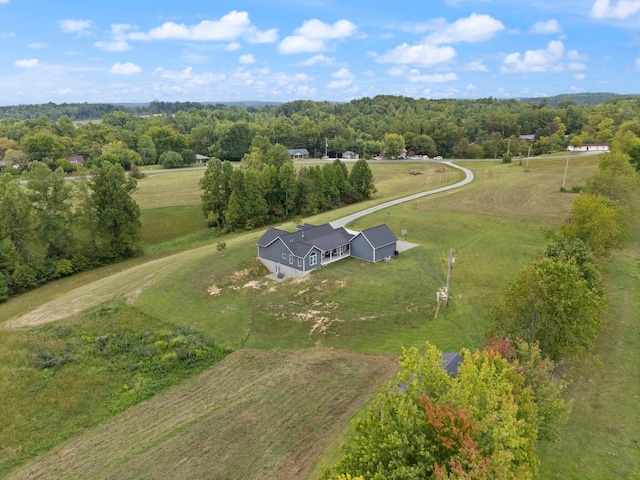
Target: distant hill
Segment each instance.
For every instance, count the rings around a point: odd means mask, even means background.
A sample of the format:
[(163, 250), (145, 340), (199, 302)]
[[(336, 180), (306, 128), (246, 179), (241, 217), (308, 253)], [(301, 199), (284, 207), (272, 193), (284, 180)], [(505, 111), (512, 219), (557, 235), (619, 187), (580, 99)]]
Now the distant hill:
[[(274, 107), (283, 112), (289, 112), (294, 111), (300, 113), (308, 109), (315, 110), (317, 106), (340, 105), (329, 102), (305, 100), (298, 100), (290, 102), (250, 101), (218, 102), (167, 102), (155, 100), (151, 102), (139, 103), (70, 103), (56, 104), (51, 102), (44, 104), (30, 104), (10, 106), (0, 106), (0, 119), (29, 120), (44, 116), (54, 121), (65, 115), (74, 121), (83, 121), (101, 119), (107, 114), (119, 111), (137, 115), (171, 114), (192, 109), (221, 110), (226, 109), (233, 110), (244, 109), (252, 111)], [(597, 93), (564, 94), (548, 97), (536, 97), (516, 99), (523, 104), (527, 102), (546, 105), (553, 108), (560, 106), (564, 103), (582, 106), (589, 106), (636, 97), (638, 95), (623, 95), (612, 93), (601, 92)], [(404, 97), (380, 96), (375, 99), (365, 98), (342, 104), (347, 106), (356, 103), (369, 103), (386, 98), (392, 101), (399, 100)], [(459, 100), (464, 103), (471, 100)], [(492, 99), (497, 102), (502, 99)], [(486, 100), (477, 99), (481, 102)]]
[(283, 102), (249, 101), (225, 102), (169, 102), (153, 101), (142, 103), (68, 103), (56, 104), (51, 102), (44, 104), (28, 104), (9, 106), (0, 106), (0, 119), (13, 119), (22, 120), (35, 119), (41, 116), (45, 116), (54, 121), (61, 117), (66, 116), (75, 121), (80, 121), (100, 119), (106, 114), (118, 111), (142, 115), (149, 114), (172, 114), (178, 111), (185, 111), (191, 108), (202, 109), (212, 109), (237, 108), (246, 109), (280, 105)]
[(518, 100), (523, 103), (527, 102), (540, 104), (543, 103), (551, 107), (556, 107), (564, 102), (573, 103), (577, 105), (595, 105), (624, 99), (633, 98), (639, 96), (634, 94), (622, 95), (609, 92), (596, 92), (592, 93), (563, 94), (547, 97), (540, 97), (522, 98)]

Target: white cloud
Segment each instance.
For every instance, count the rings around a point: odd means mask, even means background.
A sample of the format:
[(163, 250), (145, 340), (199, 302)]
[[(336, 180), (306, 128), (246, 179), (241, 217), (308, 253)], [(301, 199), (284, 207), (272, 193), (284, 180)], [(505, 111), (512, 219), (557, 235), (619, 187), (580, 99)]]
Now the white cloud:
[(477, 87), (473, 84), (469, 84), (466, 86), (466, 90), (471, 91), (477, 90)]
[(329, 83), (328, 88), (335, 89), (344, 88), (348, 86), (352, 83), (356, 76), (352, 74), (349, 69), (345, 68), (341, 68), (341, 69), (333, 73), (332, 78), (336, 79)]
[(9, 2), (9, 0), (0, 0), (0, 4), (8, 4)]
[(572, 71), (583, 70), (587, 67), (584, 62), (589, 58), (586, 56), (581, 54), (575, 50), (572, 50), (567, 53), (567, 61), (568, 59), (567, 68)]
[(564, 45), (559, 41), (550, 41), (546, 49), (532, 50), (527, 50), (523, 55), (519, 52), (508, 54), (504, 59), (501, 69), (503, 73), (530, 72), (556, 72), (564, 70), (563, 57), (564, 59)]
[(592, 7), (591, 13), (591, 17), (598, 19), (609, 19), (624, 20), (640, 12), (640, 0), (619, 0), (615, 6), (611, 4), (610, 0), (596, 0)]
[(460, 19), (451, 24), (444, 24), (438, 27), (437, 31), (431, 34), (427, 38), (427, 42), (435, 44), (449, 44), (461, 42), (466, 42), (473, 43), (486, 41), (492, 38), (499, 32), (506, 29), (502, 22), (488, 15), (472, 13), (469, 17)]
[(110, 51), (126, 51), (131, 49), (131, 46), (125, 41), (119, 40), (112, 40), (114, 41), (107, 42), (99, 41), (94, 43), (94, 46), (103, 50)]
[(283, 54), (289, 54), (313, 52), (321, 51), (326, 49), (325, 42), (319, 39), (308, 39), (301, 36), (290, 36), (285, 38), (284, 38), (278, 47), (279, 52)]
[(35, 49), (39, 49), (46, 48), (48, 45), (46, 43), (40, 42), (33, 42), (35, 43), (30, 43), (28, 46), (28, 48)]
[(91, 29), (93, 24), (91, 20), (81, 20), (69, 19), (65, 19), (58, 22), (60, 27), (64, 33), (76, 33), (81, 36), (88, 34), (88, 30)]
[(420, 66), (430, 66), (451, 61), (456, 56), (456, 52), (452, 47), (448, 46), (439, 47), (431, 44), (420, 44), (411, 46), (404, 42), (403, 44), (389, 51), (377, 58), (378, 63), (410, 64)]
[[(581, 81), (586, 79), (586, 75), (584, 74), (576, 74), (572, 77), (576, 80), (577, 80)], [(637, 64), (637, 61), (636, 62)]]
[(178, 82), (182, 85), (184, 85), (186, 81), (186, 86), (195, 87), (209, 85), (218, 82), (224, 81), (227, 77), (223, 74), (217, 74), (212, 72), (194, 73), (192, 67), (188, 67), (181, 71), (172, 71), (159, 67), (154, 70), (153, 75), (158, 76), (163, 79)]
[(487, 72), (488, 68), (483, 64), (482, 60), (478, 60), (469, 63), (465, 65), (465, 69), (471, 71), (476, 71)]
[(113, 66), (108, 72), (117, 75), (131, 75), (140, 73), (142, 71), (141, 67), (131, 62), (127, 62), (122, 64), (117, 62)]
[(241, 48), (241, 44), (238, 42), (233, 42), (225, 46), (225, 50), (230, 52), (235, 51)]
[(637, 72), (638, 71), (640, 71), (640, 58), (636, 58), (635, 63)]
[(295, 30), (293, 35), (285, 37), (280, 43), (278, 48), (280, 53), (287, 54), (318, 52), (328, 49), (328, 42), (334, 40), (340, 40), (348, 38), (352, 36), (356, 33), (357, 29), (356, 25), (347, 20), (340, 20), (331, 25), (316, 19), (312, 19), (304, 22), (301, 27)]
[(440, 83), (454, 81), (458, 80), (457, 75), (453, 72), (446, 73), (442, 74), (416, 74), (413, 70), (408, 78), (408, 80), (413, 83)]
[(319, 65), (328, 66), (332, 64), (335, 60), (335, 58), (326, 56), (322, 54), (318, 54), (313, 56), (306, 60), (301, 63), (305, 66), (310, 66)]
[(216, 20), (205, 20), (195, 25), (190, 26), (173, 22), (165, 22), (161, 26), (153, 28), (147, 32), (132, 32), (127, 35), (127, 39), (134, 40), (150, 41), (157, 40), (224, 41), (234, 41), (244, 36), (251, 43), (272, 43), (277, 41), (277, 30), (273, 29), (263, 32), (259, 31), (252, 26), (247, 12), (239, 12), (234, 10)]
[(266, 31), (262, 32), (252, 28), (248, 31), (246, 36), (248, 41), (255, 44), (270, 43), (275, 43), (278, 39), (278, 33), (277, 29), (270, 29)]
[(193, 78), (192, 67), (188, 67), (181, 71), (173, 71), (167, 70), (161, 67), (159, 67), (154, 70), (153, 74), (165, 79), (182, 80), (187, 80)]
[(529, 32), (533, 34), (553, 34), (558, 33), (562, 31), (560, 24), (554, 19), (549, 19), (551, 20), (537, 22), (530, 28)]
[(66, 95), (72, 93), (73, 90), (69, 88), (64, 88), (59, 90), (55, 93), (62, 95)]
[(20, 60), (16, 60), (13, 65), (19, 68), (34, 68), (39, 66), (39, 60), (37, 59), (22, 59)]
[(253, 55), (251, 54), (244, 54), (246, 55), (241, 55), (238, 60), (240, 64), (253, 64), (255, 61), (255, 59)]
[(130, 50), (131, 46), (126, 42), (126, 33), (131, 30), (132, 26), (128, 24), (111, 24), (111, 32), (112, 40), (107, 42), (103, 41), (94, 42), (95, 47), (108, 51), (123, 51)]

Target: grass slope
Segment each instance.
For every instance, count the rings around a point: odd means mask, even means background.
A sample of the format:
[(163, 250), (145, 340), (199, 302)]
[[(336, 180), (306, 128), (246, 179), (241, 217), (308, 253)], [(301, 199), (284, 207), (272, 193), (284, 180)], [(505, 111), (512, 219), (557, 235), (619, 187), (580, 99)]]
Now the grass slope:
[(640, 402), (640, 370), (638, 366), (638, 353), (640, 349), (640, 247), (640, 232), (636, 231), (634, 244), (622, 252), (608, 265), (606, 274), (610, 296), (610, 309), (606, 317), (606, 330), (601, 333), (591, 361), (582, 363), (574, 369), (576, 378), (569, 391), (573, 402), (573, 411), (558, 443), (540, 445), (541, 479), (583, 480), (640, 479), (640, 418), (637, 413)]
[[(543, 241), (541, 227), (556, 227), (567, 214), (574, 195), (559, 193), (565, 169), (565, 159), (532, 160), (526, 173), (523, 166), (486, 163), (468, 164), (478, 180), (462, 190), (440, 194), (384, 210), (358, 220), (352, 227), (359, 229), (385, 222), (397, 233), (407, 228), (409, 241), (419, 244), (387, 263), (370, 264), (350, 258), (324, 268), (302, 281), (271, 282), (264, 278), (265, 270), (255, 259), (255, 242), (263, 230), (226, 236), (227, 249), (219, 252), (213, 243), (135, 260), (51, 284), (0, 305), (0, 321), (7, 327), (51, 322), (115, 297), (124, 297), (143, 314), (174, 325), (191, 327), (226, 347), (255, 349), (233, 354), (223, 373), (216, 381), (217, 368), (206, 373), (216, 387), (206, 394), (221, 405), (224, 421), (207, 406), (202, 417), (194, 414), (182, 423), (182, 412), (200, 409), (199, 384), (189, 382), (146, 404), (159, 409), (170, 430), (164, 430), (150, 408), (134, 407), (113, 419), (114, 443), (101, 450), (105, 435), (90, 431), (35, 461), (19, 475), (48, 470), (69, 476), (95, 462), (94, 478), (114, 472), (163, 473), (152, 465), (170, 466), (164, 459), (174, 450), (173, 463), (184, 457), (181, 467), (197, 476), (207, 467), (211, 477), (239, 474), (238, 478), (303, 478), (307, 471), (281, 465), (311, 465), (355, 410), (336, 416), (336, 423), (318, 425), (302, 434), (297, 423), (284, 430), (289, 412), (316, 411), (321, 419), (341, 395), (348, 395), (364, 381), (370, 390), (354, 403), (356, 408), (376, 389), (365, 364), (335, 378), (335, 392), (315, 386), (315, 355), (327, 355), (320, 363), (337, 372), (343, 371), (331, 363), (347, 353), (362, 362), (362, 353), (398, 354), (402, 346), (423, 346), (426, 339), (445, 351), (477, 347), (486, 329), (485, 310), (525, 262), (542, 251)], [(374, 200), (298, 221), (324, 222), (385, 200), (450, 183), (460, 177), (457, 172), (439, 172), (431, 165), (373, 164), (379, 194)], [(444, 285), (449, 249), (456, 248), (451, 305), (435, 316), (435, 290)], [(567, 188), (580, 184), (595, 170), (596, 158), (572, 158), (567, 177)], [(158, 222), (164, 214), (171, 216), (182, 208), (194, 208), (193, 195), (152, 212)], [(558, 459), (581, 458), (578, 441), (562, 453), (547, 449), (544, 461), (554, 466), (554, 452)], [(620, 306), (620, 317), (637, 314), (637, 306), (625, 311), (638, 298), (636, 288)], [(316, 397), (313, 406), (303, 398), (300, 409), (288, 402), (309, 390)], [(616, 430), (625, 446), (638, 436), (634, 425), (626, 431)], [(247, 440), (247, 423), (261, 434), (263, 448)], [(627, 367), (607, 372), (612, 381), (626, 382)], [(197, 223), (187, 219), (178, 229), (197, 237)], [(577, 417), (572, 435), (586, 442), (591, 434), (580, 429)], [(202, 172), (175, 181), (193, 186)], [(268, 417), (254, 411), (245, 397), (273, 415)], [(170, 232), (160, 233), (159, 242), (183, 238)], [(631, 367), (633, 342), (623, 353), (624, 361)], [(282, 361), (304, 366), (299, 371), (283, 370)], [(232, 400), (242, 405), (242, 412), (225, 410)], [(242, 355), (263, 359), (257, 368)], [(176, 402), (179, 408), (163, 410), (164, 402)], [(424, 175), (409, 175), (409, 169), (424, 169)], [(201, 465), (200, 456), (217, 465)], [(578, 383), (574, 386), (577, 398), (581, 396)], [(252, 388), (265, 397), (251, 396)], [(129, 447), (118, 450), (117, 441)], [(637, 269), (627, 274), (637, 279)], [(146, 434), (155, 441), (145, 443)], [(282, 227), (294, 229), (294, 222)]]
[(104, 479), (184, 478), (269, 479), (304, 478), (312, 468), (318, 456), (347, 421), (375, 392), (379, 382), (388, 380), (397, 368), (397, 359), (392, 357), (364, 355), (338, 350), (312, 349), (293, 352), (272, 352), (245, 350), (231, 354), (211, 369), (169, 391), (122, 413), (30, 462), (10, 475), (9, 479), (63, 479), (67, 478)]

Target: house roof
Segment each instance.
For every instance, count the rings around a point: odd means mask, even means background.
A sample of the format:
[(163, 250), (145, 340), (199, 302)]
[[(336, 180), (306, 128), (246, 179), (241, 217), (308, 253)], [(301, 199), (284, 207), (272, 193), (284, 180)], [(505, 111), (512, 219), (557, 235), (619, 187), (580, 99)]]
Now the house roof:
[(388, 245), (397, 241), (398, 239), (395, 235), (386, 224), (383, 224), (378, 226), (363, 230), (361, 233), (369, 242), (374, 248), (379, 248)]
[(456, 376), (458, 372), (459, 365), (462, 361), (462, 357), (457, 353), (452, 353), (446, 352), (441, 354), (444, 362), (443, 367), (449, 375)]
[(300, 149), (289, 149), (288, 152), (289, 155), (298, 155), (296, 154), (303, 155), (309, 155), (309, 153), (307, 149), (306, 148), (302, 148)]
[(211, 158), (209, 157), (204, 155), (198, 154), (196, 154), (195, 157), (196, 160), (207, 160)]
[(271, 227), (270, 227), (260, 238), (257, 242), (257, 246), (265, 247), (272, 243), (273, 241), (282, 236), (290, 233), (288, 232)]
[(334, 229), (329, 223), (317, 226), (310, 224), (306, 224), (299, 226), (295, 232), (288, 232), (274, 228), (269, 228), (258, 241), (257, 246), (266, 247), (279, 238), (293, 254), (299, 257), (305, 257), (312, 249), (316, 248), (322, 251), (327, 251), (348, 244), (354, 235), (348, 232), (342, 227)]
[(524, 134), (519, 136), (519, 140), (535, 140), (535, 134)]

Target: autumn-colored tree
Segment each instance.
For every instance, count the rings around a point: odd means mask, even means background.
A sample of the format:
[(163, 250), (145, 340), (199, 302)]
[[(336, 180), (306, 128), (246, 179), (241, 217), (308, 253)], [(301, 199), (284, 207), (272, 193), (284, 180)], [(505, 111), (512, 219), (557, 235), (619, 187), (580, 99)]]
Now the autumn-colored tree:
[(355, 435), (343, 445), (343, 456), (333, 467), (326, 471), (323, 478), (334, 478), (347, 474), (375, 479), (401, 478), (414, 479), (434, 478), (443, 479), (529, 479), (537, 476), (538, 462), (535, 447), (537, 436), (537, 410), (532, 389), (525, 384), (524, 378), (514, 366), (495, 352), (461, 352), (463, 359), (456, 378), (449, 376), (443, 368), (442, 354), (433, 346), (428, 344), (424, 354), (414, 348), (406, 349), (400, 359), (400, 370), (395, 379), (379, 392), (372, 405), (361, 419), (354, 421)]

